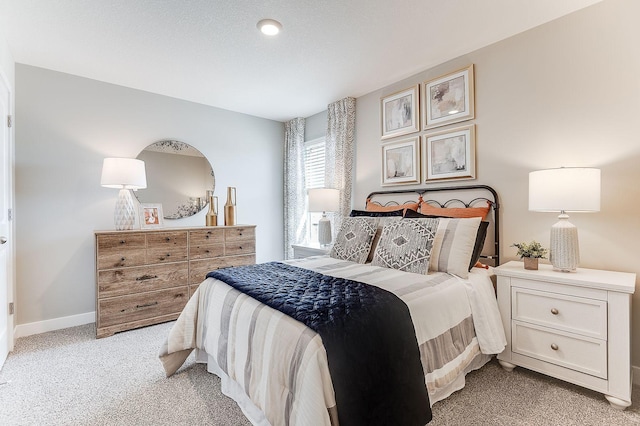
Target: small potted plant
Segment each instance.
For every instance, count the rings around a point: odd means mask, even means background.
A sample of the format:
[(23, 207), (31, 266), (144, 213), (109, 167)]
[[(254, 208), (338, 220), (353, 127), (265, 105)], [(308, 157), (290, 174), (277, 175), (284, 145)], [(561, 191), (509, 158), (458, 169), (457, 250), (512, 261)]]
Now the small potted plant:
[(529, 243), (516, 243), (512, 244), (512, 247), (516, 247), (518, 249), (517, 254), (524, 262), (524, 268), (530, 270), (538, 270), (538, 265), (539, 259), (546, 259), (547, 252), (549, 251), (545, 248), (538, 242), (534, 240)]

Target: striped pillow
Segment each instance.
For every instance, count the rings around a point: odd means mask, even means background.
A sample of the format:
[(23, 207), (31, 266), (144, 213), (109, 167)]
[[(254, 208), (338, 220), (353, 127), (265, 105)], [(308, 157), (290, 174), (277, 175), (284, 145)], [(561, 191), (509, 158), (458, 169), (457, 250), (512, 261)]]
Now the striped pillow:
[(470, 261), (474, 248), (479, 225), (481, 221), (480, 217), (475, 218), (453, 219), (441, 218), (436, 232), (431, 253), (429, 269), (431, 271), (445, 272), (456, 275), (462, 278), (468, 278), (469, 266)]

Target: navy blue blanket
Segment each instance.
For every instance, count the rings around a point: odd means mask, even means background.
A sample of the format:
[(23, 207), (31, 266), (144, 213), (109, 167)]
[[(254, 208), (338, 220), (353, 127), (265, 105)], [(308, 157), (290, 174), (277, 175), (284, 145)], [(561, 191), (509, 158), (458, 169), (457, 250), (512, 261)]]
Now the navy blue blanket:
[(374, 286), (345, 279), (333, 277), (278, 262), (230, 268), (211, 272), (206, 276), (218, 279), (263, 303), (305, 324), (320, 335), (327, 352), (329, 368), (336, 397), (340, 426), (361, 425), (426, 425), (432, 418), (429, 400), (413, 324), (406, 304), (392, 293)]

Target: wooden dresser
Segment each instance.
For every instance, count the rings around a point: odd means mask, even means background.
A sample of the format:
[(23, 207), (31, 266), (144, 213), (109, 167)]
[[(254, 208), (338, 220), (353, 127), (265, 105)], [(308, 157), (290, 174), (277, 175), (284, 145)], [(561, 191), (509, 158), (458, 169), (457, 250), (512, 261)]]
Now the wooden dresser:
[(96, 334), (98, 338), (109, 336), (117, 332), (173, 320), (177, 318), (188, 300), (209, 271), (227, 267), (255, 264), (255, 226), (225, 226), (194, 228), (168, 228), (148, 230), (116, 231), (95, 231), (96, 275)]

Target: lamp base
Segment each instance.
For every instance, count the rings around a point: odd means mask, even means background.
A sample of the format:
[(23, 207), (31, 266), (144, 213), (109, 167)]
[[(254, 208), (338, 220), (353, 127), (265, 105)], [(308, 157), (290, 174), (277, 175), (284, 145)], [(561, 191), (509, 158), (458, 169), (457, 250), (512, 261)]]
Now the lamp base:
[(321, 245), (326, 246), (332, 242), (332, 237), (331, 222), (324, 213), (322, 217), (318, 223), (318, 240)]
[(116, 230), (130, 230), (134, 227), (136, 212), (132, 196), (129, 189), (121, 189), (118, 196), (115, 209), (114, 219)]
[(565, 272), (575, 272), (579, 262), (579, 255), (578, 232), (576, 227), (568, 221), (569, 216), (563, 213), (558, 216), (559, 221), (552, 226), (550, 237), (550, 254), (549, 258), (554, 270)]

